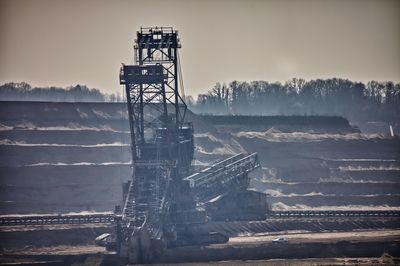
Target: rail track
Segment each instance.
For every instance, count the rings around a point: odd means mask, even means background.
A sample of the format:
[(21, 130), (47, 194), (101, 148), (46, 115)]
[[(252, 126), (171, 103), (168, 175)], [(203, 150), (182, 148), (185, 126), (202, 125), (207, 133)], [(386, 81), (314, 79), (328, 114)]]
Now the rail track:
[[(39, 225), (75, 224), (90, 224), (113, 223), (119, 215), (109, 214), (89, 214), (87, 215), (71, 214), (66, 215), (62, 214), (57, 215), (32, 215), (10, 216), (0, 216), (0, 226), (16, 226)], [(267, 213), (267, 217), (271, 219), (304, 218), (323, 218), (334, 217), (338, 218), (351, 217), (377, 218), (381, 217), (388, 218), (393, 218), (400, 217), (400, 211), (371, 210), (333, 211), (317, 211), (311, 210), (309, 211), (305, 210), (301, 211), (297, 210), (295, 211), (271, 211)]]

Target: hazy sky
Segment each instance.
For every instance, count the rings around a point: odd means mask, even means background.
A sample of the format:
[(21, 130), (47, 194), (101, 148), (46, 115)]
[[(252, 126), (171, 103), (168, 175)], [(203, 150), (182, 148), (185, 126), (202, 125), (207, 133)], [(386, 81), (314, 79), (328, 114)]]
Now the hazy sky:
[(307, 79), (338, 77), (347, 78), (357, 81), (380, 80), (400, 81), (400, 1), (378, 0), (286, 0), (269, 1), (245, 0), (241, 1), (221, 0), (144, 1), (56, 0), (0, 0), (0, 83), (25, 81), (35, 86), (64, 86), (82, 84), (109, 92), (123, 91), (118, 82), (118, 74), (121, 63), (132, 63), (133, 45), (136, 30), (143, 26), (172, 26), (178, 29), (183, 47), (180, 52), (186, 94), (194, 95), (204, 92), (218, 82), (262, 80), (283, 82), (293, 77), (299, 77)]

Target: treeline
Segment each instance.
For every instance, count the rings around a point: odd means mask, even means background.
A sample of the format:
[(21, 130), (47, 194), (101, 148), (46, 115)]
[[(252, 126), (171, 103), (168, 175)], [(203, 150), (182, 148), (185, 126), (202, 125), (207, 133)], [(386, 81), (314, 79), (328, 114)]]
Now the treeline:
[[(233, 81), (227, 85), (218, 83), (205, 94), (199, 94), (195, 102), (189, 95), (186, 99), (189, 106), (194, 112), (203, 114), (222, 115), (230, 114), (237, 115), (309, 115), (342, 116), (352, 120), (400, 121), (400, 83), (371, 81), (366, 84), (337, 78), (323, 80), (319, 79), (310, 81), (294, 78), (284, 83), (261, 81), (245, 82)], [(84, 85), (71, 86), (66, 88), (56, 87), (31, 87), (28, 83), (23, 82), (19, 83), (7, 83), (0, 86), (0, 101), (47, 101), (70, 102), (125, 102), (120, 93), (110, 94), (103, 93), (97, 89), (90, 89)]]
[(23, 82), (19, 83), (7, 83), (0, 86), (0, 100), (5, 101), (44, 101), (67, 102), (119, 102), (124, 101), (119, 93), (111, 94), (102, 93), (99, 89), (90, 89), (84, 85), (71, 86), (66, 88), (58, 87), (31, 87), (28, 83)]
[(188, 100), (192, 110), (198, 113), (209, 114), (258, 115), (316, 115), (343, 116), (351, 120), (400, 121), (400, 85), (392, 82), (383, 82), (371, 81), (366, 84), (345, 79), (320, 79), (308, 81), (301, 79), (294, 78), (285, 83), (261, 81), (245, 82), (233, 81), (227, 85), (218, 83), (205, 94), (200, 94), (195, 102)]

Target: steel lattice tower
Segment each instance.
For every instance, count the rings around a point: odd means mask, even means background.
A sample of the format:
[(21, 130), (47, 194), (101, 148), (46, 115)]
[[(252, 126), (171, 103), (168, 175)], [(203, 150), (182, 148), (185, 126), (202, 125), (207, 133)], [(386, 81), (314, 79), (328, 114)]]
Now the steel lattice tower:
[(130, 220), (137, 224), (147, 221), (155, 231), (160, 232), (164, 220), (170, 220), (170, 213), (178, 211), (183, 212), (181, 202), (189, 202), (189, 210), (193, 210), (193, 199), (185, 195), (182, 200), (183, 176), (189, 172), (194, 151), (193, 136), (193, 128), (191, 124), (184, 122), (187, 107), (179, 93), (178, 52), (180, 45), (177, 31), (170, 27), (156, 27), (154, 28), (142, 28), (138, 31), (134, 46), (136, 65), (123, 65), (120, 74), (120, 83), (125, 85), (131, 137), (133, 175), (131, 184), (125, 200), (123, 216), (128, 224)]

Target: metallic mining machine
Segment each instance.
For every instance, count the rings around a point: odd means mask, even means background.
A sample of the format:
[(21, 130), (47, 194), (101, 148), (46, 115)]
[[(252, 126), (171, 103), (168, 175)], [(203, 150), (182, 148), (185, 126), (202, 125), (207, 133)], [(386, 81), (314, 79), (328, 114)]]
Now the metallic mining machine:
[[(115, 246), (121, 257), (127, 258), (129, 262), (150, 262), (167, 248), (182, 245), (219, 243), (228, 241), (228, 237), (217, 232), (209, 232), (206, 225), (213, 219), (224, 219), (227, 210), (234, 212), (237, 206), (246, 212), (263, 216), (266, 211), (263, 203), (258, 208), (253, 203), (246, 206), (245, 202), (255, 202), (247, 189), (249, 183), (248, 173), (259, 166), (256, 154), (239, 154), (211, 166), (198, 173), (193, 173), (191, 165), (194, 153), (193, 125), (185, 121), (187, 106), (179, 93), (180, 79), (178, 50), (181, 46), (177, 31), (170, 27), (152, 27), (138, 30), (134, 47), (136, 65), (122, 65), (120, 72), (120, 84), (125, 85), (131, 138), (132, 168), (132, 180), (123, 186), (123, 197), (124, 201), (121, 214), (117, 216)], [(231, 198), (241, 204), (232, 204)], [(226, 207), (223, 214), (219, 207)], [(229, 202), (229, 208), (224, 202)], [(237, 199), (242, 197), (248, 200)], [(236, 214), (231, 217), (238, 218)]]

